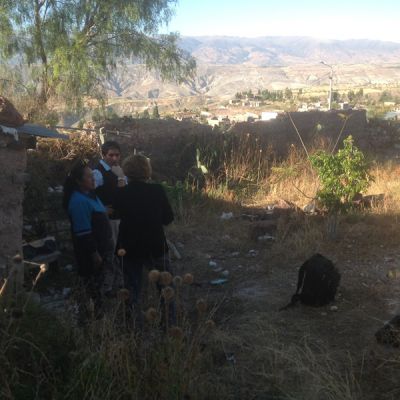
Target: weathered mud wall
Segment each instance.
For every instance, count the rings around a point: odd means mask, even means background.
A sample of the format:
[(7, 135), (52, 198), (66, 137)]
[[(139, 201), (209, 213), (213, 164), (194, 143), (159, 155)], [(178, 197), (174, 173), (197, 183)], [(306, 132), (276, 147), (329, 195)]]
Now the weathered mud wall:
[(26, 162), (26, 149), (23, 147), (5, 143), (0, 136), (0, 142), (3, 146), (0, 146), (0, 265), (4, 265), (6, 258), (12, 256), (21, 251), (22, 239), (22, 230), (23, 220), (22, 205), (24, 190), (24, 185)]

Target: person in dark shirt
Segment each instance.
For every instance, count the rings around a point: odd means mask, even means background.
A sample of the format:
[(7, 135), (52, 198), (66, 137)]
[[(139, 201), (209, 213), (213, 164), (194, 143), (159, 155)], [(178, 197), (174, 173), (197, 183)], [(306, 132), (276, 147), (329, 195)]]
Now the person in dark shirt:
[(94, 180), (92, 170), (84, 163), (79, 161), (72, 169), (67, 178), (64, 187), (63, 207), (68, 213), (70, 219), (73, 245), (76, 260), (78, 267), (78, 273), (82, 279), (84, 285), (88, 295), (94, 300), (96, 305), (98, 305), (101, 297), (103, 270), (108, 263), (112, 262), (113, 252), (113, 247), (112, 234), (106, 208), (94, 192)]
[(114, 207), (119, 213), (121, 220), (119, 234), (119, 248), (123, 248), (126, 252), (123, 264), (124, 268), (125, 284), (130, 291), (131, 297), (130, 301), (131, 305), (139, 304), (142, 284), (142, 274), (145, 267), (157, 268), (161, 270), (170, 270), (168, 248), (163, 226), (170, 224), (174, 218), (173, 212), (163, 187), (159, 184), (149, 183), (152, 171), (149, 159), (142, 155), (134, 155), (124, 160), (123, 169), (128, 181), (128, 185), (120, 189), (116, 195)]
[[(95, 193), (105, 206), (109, 216), (115, 252), (117, 243), (120, 221), (118, 213), (113, 208), (114, 197), (118, 188), (126, 185), (127, 180), (120, 165), (121, 151), (119, 144), (114, 141), (106, 141), (102, 146), (102, 159), (98, 162), (93, 171), (95, 186)], [(118, 286), (119, 277), (118, 274), (118, 269), (116, 265), (115, 258), (110, 266), (112, 268), (105, 270), (105, 290), (111, 295), (114, 287)]]

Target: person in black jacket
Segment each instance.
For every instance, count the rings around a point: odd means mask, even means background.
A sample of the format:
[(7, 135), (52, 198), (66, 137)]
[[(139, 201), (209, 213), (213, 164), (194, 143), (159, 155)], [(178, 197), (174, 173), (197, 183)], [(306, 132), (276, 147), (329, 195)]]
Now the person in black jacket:
[(102, 291), (104, 270), (108, 264), (112, 262), (113, 254), (113, 248), (112, 233), (106, 208), (94, 192), (94, 180), (92, 170), (84, 163), (79, 161), (74, 166), (65, 181), (64, 190), (63, 207), (68, 213), (71, 224), (72, 238), (75, 256), (78, 267), (78, 273), (82, 280), (88, 295), (94, 300), (96, 305), (99, 305)]
[(173, 212), (163, 187), (159, 184), (149, 183), (152, 171), (149, 159), (142, 155), (134, 155), (124, 160), (123, 169), (128, 181), (128, 185), (120, 189), (116, 196), (114, 207), (119, 213), (121, 220), (119, 234), (119, 248), (125, 249), (126, 253), (123, 263), (124, 268), (125, 284), (130, 291), (131, 296), (130, 303), (134, 305), (140, 302), (143, 269), (146, 267), (157, 268), (161, 270), (169, 270), (169, 264), (168, 247), (163, 227), (171, 223), (174, 218)]

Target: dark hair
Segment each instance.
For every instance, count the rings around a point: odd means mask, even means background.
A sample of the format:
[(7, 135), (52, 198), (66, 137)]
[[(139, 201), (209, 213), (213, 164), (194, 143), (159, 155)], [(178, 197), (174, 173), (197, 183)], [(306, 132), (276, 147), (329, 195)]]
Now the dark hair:
[(71, 170), (67, 176), (64, 184), (63, 197), (62, 205), (65, 210), (68, 210), (69, 202), (72, 195), (74, 191), (79, 189), (79, 185), (78, 182), (83, 179), (84, 172), (88, 165), (87, 163), (81, 160), (77, 160)]
[(108, 154), (107, 153), (111, 150), (118, 150), (119, 152), (121, 151), (120, 146), (116, 141), (107, 141), (102, 145), (101, 149), (103, 156)]

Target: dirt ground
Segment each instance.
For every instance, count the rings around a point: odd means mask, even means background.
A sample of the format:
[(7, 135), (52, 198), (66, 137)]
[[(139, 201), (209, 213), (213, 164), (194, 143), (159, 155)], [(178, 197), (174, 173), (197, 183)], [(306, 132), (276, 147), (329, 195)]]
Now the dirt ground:
[[(241, 213), (261, 215), (266, 208), (259, 208), (233, 209), (233, 219), (223, 221), (220, 217), (222, 209), (213, 210), (205, 217), (179, 222), (169, 229), (168, 235), (178, 246), (183, 259), (175, 261), (176, 273), (194, 272), (197, 285), (195, 296), (204, 296), (217, 307), (218, 334), (223, 353), (219, 364), (221, 381), (227, 388), (227, 398), (244, 399), (396, 399), (400, 398), (400, 385), (399, 350), (376, 344), (374, 333), (398, 312), (400, 283), (396, 277), (396, 268), (400, 266), (399, 226), (397, 217), (366, 212), (345, 217), (340, 220), (338, 237), (335, 241), (326, 239), (326, 221), (320, 217), (290, 217), (290, 221), (285, 221), (285, 233), (279, 225), (275, 241), (269, 243), (250, 239), (253, 222), (240, 218)], [(316, 308), (301, 306), (279, 312), (280, 308), (287, 304), (295, 290), (298, 266), (316, 252), (323, 254), (336, 264), (342, 275), (340, 289), (333, 310), (331, 306)], [(210, 281), (220, 277), (226, 271), (228, 283), (213, 286)], [(211, 268), (210, 261), (218, 264)]]

